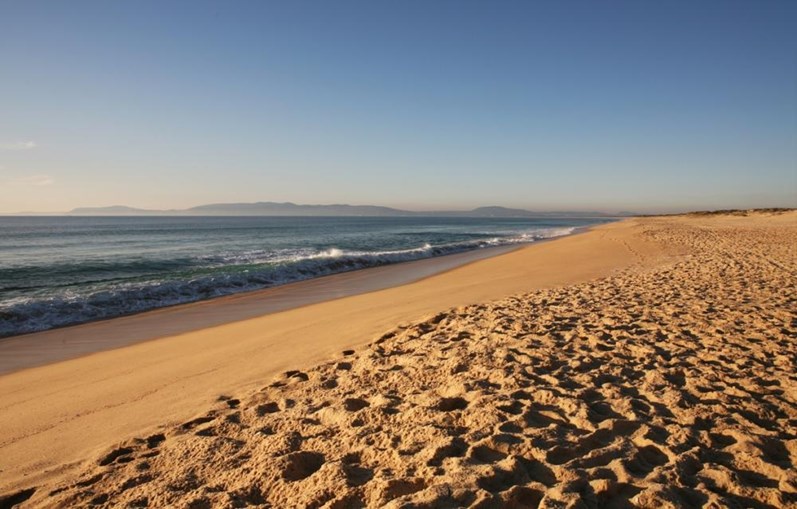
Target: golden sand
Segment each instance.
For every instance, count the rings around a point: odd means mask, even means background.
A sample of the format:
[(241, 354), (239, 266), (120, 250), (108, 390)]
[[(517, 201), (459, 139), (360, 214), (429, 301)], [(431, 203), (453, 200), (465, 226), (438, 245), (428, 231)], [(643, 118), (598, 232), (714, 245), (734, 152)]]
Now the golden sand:
[(484, 260), (412, 284), (153, 341), (0, 377), (0, 487), (32, 507), (98, 504), (126, 507), (578, 507), (629, 506), (652, 507), (786, 507), (797, 504), (797, 277), (797, 214), (648, 218), (607, 225), (584, 234)]

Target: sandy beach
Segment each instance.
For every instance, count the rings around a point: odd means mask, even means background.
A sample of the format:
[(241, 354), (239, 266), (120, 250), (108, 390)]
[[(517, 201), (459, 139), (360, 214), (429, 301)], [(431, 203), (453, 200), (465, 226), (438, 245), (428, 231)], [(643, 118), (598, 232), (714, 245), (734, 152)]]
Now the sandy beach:
[[(125, 507), (797, 507), (797, 212), (638, 218), (601, 226), (584, 233), (479, 260), (409, 283), (176, 334), (155, 334), (152, 341), (115, 343), (117, 348), (0, 375), (0, 506), (43, 507), (99, 506)], [(176, 309), (89, 324), (41, 334), (70, 347), (113, 338), (142, 319), (169, 332)], [(213, 313), (213, 301), (194, 308)]]

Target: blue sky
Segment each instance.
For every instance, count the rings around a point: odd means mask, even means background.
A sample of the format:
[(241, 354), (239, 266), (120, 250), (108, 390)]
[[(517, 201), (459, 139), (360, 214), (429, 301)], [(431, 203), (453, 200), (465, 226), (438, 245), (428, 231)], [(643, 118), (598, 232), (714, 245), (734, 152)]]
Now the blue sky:
[(0, 212), (67, 210), (74, 207), (121, 204), (150, 208), (179, 208), (213, 202), (252, 201), (377, 204), (419, 209), (462, 208), (492, 204), (540, 209), (662, 210), (797, 205), (797, 2), (752, 1), (684, 2), (469, 2), (465, 1), (339, 2), (140, 2), (0, 0)]

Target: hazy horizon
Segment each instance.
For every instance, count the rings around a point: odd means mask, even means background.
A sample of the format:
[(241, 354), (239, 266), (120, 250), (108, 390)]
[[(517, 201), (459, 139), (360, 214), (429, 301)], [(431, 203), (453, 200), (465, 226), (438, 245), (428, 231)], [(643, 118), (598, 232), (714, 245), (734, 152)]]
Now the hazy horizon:
[(146, 209), (183, 209), (206, 204), (268, 201), (307, 204), (379, 205), (409, 210), (464, 210), (491, 205), (540, 211), (667, 212), (732, 208), (797, 207), (797, 3), (782, 1), (762, 2), (711, 1), (646, 4), (630, 1), (549, 3), (405, 2), (399, 4), (294, 2), (77, 2), (18, 2), (5, 6), (0, 25), (0, 56), (5, 64), (0, 87), (0, 213), (65, 212), (75, 208), (120, 205)]
[[(24, 211), (0, 212), (0, 215), (11, 216), (38, 215), (46, 216), (51, 215), (56, 216), (68, 214), (76, 210), (87, 209), (100, 209), (122, 207), (144, 211), (167, 212), (182, 212), (197, 207), (209, 205), (242, 205), (258, 203), (288, 203), (301, 206), (364, 206), (385, 207), (403, 211), (420, 213), (425, 212), (435, 213), (440, 212), (467, 212), (480, 208), (498, 207), (510, 209), (518, 209), (530, 212), (551, 213), (569, 213), (580, 212), (589, 213), (618, 214), (637, 213), (644, 214), (696, 212), (701, 211), (711, 211), (729, 208), (723, 207), (704, 207), (700, 208), (680, 207), (649, 207), (627, 208), (617, 207), (611, 208), (567, 207), (511, 206), (489, 203), (472, 206), (452, 207), (447, 208), (432, 205), (416, 207), (410, 207), (372, 203), (346, 203), (342, 202), (326, 203), (275, 202), (271, 200), (260, 200), (256, 202), (223, 202), (203, 203), (187, 207), (155, 208), (136, 207), (124, 204), (116, 204), (93, 206), (80, 206), (65, 210)], [(738, 207), (729, 207), (734, 209), (797, 208), (792, 204), (779, 204), (758, 205)]]
[(196, 207), (211, 205), (243, 205), (259, 203), (291, 204), (301, 206), (362, 206), (385, 207), (400, 211), (415, 212), (466, 212), (481, 208), (498, 207), (510, 209), (518, 209), (530, 212), (596, 212), (605, 213), (634, 212), (629, 210), (611, 209), (603, 210), (591, 209), (556, 208), (546, 209), (538, 207), (507, 207), (503, 205), (489, 204), (484, 204), (468, 207), (441, 208), (431, 205), (427, 207), (407, 207), (370, 203), (355, 204), (339, 202), (335, 203), (308, 203), (286, 202), (275, 202), (268, 200), (261, 200), (257, 202), (225, 202), (205, 203), (183, 208), (144, 208), (131, 206), (123, 204), (116, 204), (101, 206), (95, 206), (77, 207), (67, 210), (29, 211), (0, 212), (4, 215), (25, 215), (26, 213), (40, 215), (61, 215), (69, 213), (75, 210), (92, 209), (103, 209), (121, 207), (144, 211), (169, 212), (179, 212), (189, 210)]

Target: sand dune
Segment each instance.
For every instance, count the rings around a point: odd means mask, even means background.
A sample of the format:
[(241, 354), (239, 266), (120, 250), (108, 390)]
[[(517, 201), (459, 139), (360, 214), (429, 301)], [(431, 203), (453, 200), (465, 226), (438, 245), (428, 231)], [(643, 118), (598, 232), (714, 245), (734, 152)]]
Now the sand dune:
[(633, 220), (591, 232), (581, 249), (609, 236), (627, 252), (623, 262), (579, 283), (543, 288), (486, 303), (461, 305), (391, 329), (372, 342), (311, 366), (297, 359), (296, 368), (262, 381), (257, 389), (220, 394), (217, 403), (177, 423), (164, 419), (161, 426), (135, 438), (121, 440), (75, 466), (14, 494), (28, 506), (199, 507), (789, 507), (797, 504), (797, 213), (773, 215), (653, 218)]

